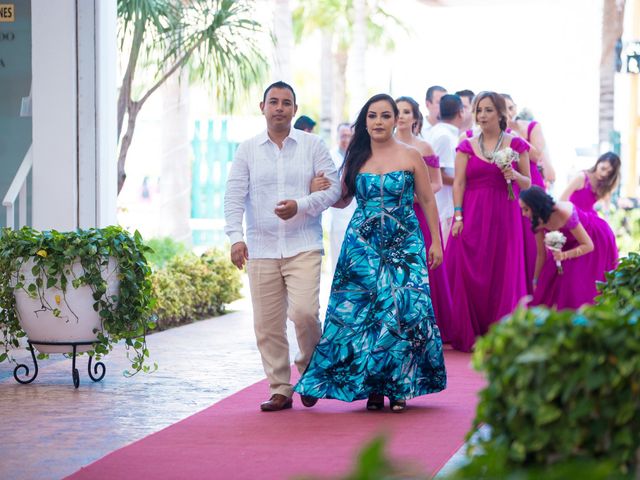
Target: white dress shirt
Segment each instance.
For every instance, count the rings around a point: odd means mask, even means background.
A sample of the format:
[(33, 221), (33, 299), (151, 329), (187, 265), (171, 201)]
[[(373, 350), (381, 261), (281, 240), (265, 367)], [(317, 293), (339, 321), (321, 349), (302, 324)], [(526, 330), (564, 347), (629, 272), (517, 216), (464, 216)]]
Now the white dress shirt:
[[(306, 251), (323, 250), (322, 238), (321, 213), (339, 199), (341, 192), (341, 185), (329, 151), (320, 137), (292, 128), (281, 149), (270, 139), (266, 131), (240, 144), (236, 152), (227, 181), (224, 206), (226, 224), (225, 231), (232, 244), (244, 240), (242, 216), (246, 213), (246, 241), (250, 258), (288, 258)], [(278, 202), (287, 199), (296, 200), (298, 208), (296, 215), (288, 220), (281, 220), (274, 211)], [(310, 193), (310, 181), (321, 170), (331, 182), (331, 187), (327, 190)]]
[[(454, 177), (455, 157), (456, 153), (455, 150), (458, 144), (459, 131), (456, 126), (443, 122), (439, 122), (430, 130), (431, 145), (435, 153), (439, 158), (440, 166), (447, 175)], [(453, 191), (452, 186), (448, 185), (443, 185), (441, 189), (435, 195), (440, 218), (442, 223), (454, 216)]]

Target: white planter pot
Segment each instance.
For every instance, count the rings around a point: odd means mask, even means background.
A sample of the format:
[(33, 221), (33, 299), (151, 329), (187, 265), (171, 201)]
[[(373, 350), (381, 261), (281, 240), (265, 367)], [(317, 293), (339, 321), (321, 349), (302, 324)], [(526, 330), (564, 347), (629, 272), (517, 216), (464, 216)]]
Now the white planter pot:
[[(23, 290), (18, 290), (14, 292), (19, 320), (30, 341), (35, 342), (34, 346), (42, 353), (71, 353), (74, 349), (69, 345), (40, 345), (36, 342), (91, 342), (97, 339), (97, 332), (102, 330), (102, 323), (98, 312), (93, 309), (94, 299), (90, 287), (83, 285), (76, 289), (72, 285), (72, 279), (83, 274), (81, 263), (77, 262), (71, 266), (72, 274), (67, 275), (68, 282), (66, 295), (57, 287), (43, 289), (42, 299), (38, 297), (32, 298)], [(119, 281), (117, 277), (117, 265), (114, 259), (110, 259), (109, 263), (102, 273), (107, 282), (107, 296), (119, 295)], [(31, 271), (34, 264), (32, 259), (23, 264), (21, 272), (25, 277), (25, 287), (36, 280)], [(81, 352), (91, 350), (93, 345), (77, 346), (76, 352)], [(60, 316), (54, 316), (50, 308), (56, 308), (60, 310)], [(48, 309), (42, 308), (44, 303)], [(46, 286), (46, 279), (42, 280)]]

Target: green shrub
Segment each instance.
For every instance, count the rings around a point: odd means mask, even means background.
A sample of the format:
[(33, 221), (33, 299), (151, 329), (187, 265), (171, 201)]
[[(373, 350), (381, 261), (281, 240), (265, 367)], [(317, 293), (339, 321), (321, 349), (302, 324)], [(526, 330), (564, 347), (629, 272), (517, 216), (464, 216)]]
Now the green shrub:
[(240, 298), (240, 291), (241, 283), (239, 271), (232, 265), (224, 253), (213, 249), (200, 257), (190, 253), (179, 255), (167, 261), (165, 265), (153, 274), (153, 283), (154, 293), (158, 299), (155, 310), (158, 329), (162, 330), (185, 323), (190, 323), (196, 320), (224, 313), (226, 304)]
[(225, 305), (242, 297), (240, 293), (242, 285), (240, 274), (238, 269), (230, 262), (228, 253), (217, 249), (210, 249), (203, 254), (201, 258), (206, 264), (219, 278), (218, 285), (218, 289), (215, 293), (218, 307), (217, 313), (223, 313)]
[(640, 208), (627, 209), (617, 208), (609, 216), (608, 221), (616, 236), (616, 242), (622, 255), (626, 255), (628, 252), (640, 250)]
[(189, 252), (189, 248), (183, 243), (177, 241), (170, 237), (163, 237), (159, 238), (153, 238), (145, 242), (147, 246), (151, 248), (152, 252), (146, 254), (148, 262), (156, 269), (163, 267), (168, 261), (177, 256), (185, 254)]
[(602, 304), (583, 308), (577, 311), (568, 310), (558, 311), (541, 308), (518, 310), (506, 320), (493, 326), (489, 333), (475, 344), (474, 366), (486, 374), (488, 385), (481, 393), (474, 425), (489, 424), (491, 431), (489, 438), (481, 439), (472, 449), (507, 452), (507, 464), (511, 466), (544, 465), (581, 458), (612, 461), (623, 473), (634, 467), (640, 442), (640, 329), (638, 325), (640, 311), (629, 307), (621, 309), (613, 299), (604, 298)]
[(620, 307), (624, 307), (630, 304), (636, 308), (640, 308), (640, 254), (631, 251), (628, 256), (621, 259), (618, 266), (615, 270), (606, 273), (606, 282), (598, 284), (598, 288), (601, 294), (600, 300), (610, 298), (617, 302)]

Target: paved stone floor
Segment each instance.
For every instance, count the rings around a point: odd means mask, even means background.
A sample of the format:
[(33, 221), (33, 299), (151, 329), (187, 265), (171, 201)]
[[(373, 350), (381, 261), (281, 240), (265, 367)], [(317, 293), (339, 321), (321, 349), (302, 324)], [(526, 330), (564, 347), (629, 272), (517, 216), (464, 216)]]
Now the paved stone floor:
[[(203, 409), (264, 377), (253, 331), (250, 302), (243, 299), (229, 306), (231, 313), (148, 336), (148, 345), (152, 359), (158, 363), (160, 369), (152, 374), (139, 374), (127, 379), (121, 374), (128, 366), (123, 346), (119, 345), (104, 360), (108, 372), (102, 381), (95, 383), (87, 376), (87, 356), (78, 357), (77, 367), (80, 371), (80, 388), (74, 389), (71, 376), (71, 360), (59, 354), (51, 356), (49, 360), (39, 361), (39, 375), (30, 385), (19, 385), (13, 378), (13, 364), (2, 362), (0, 369), (0, 480), (59, 479), (114, 450), (161, 429)], [(16, 357), (31, 366), (30, 354), (24, 350), (17, 352)]]
[[(39, 375), (30, 385), (19, 385), (13, 378), (13, 364), (4, 361), (0, 366), (0, 480), (59, 479), (119, 448), (172, 424), (205, 408), (264, 377), (259, 355), (255, 343), (248, 291), (245, 285), (246, 298), (229, 306), (228, 314), (166, 331), (155, 333), (147, 338), (152, 359), (158, 363), (160, 369), (152, 374), (139, 374), (127, 379), (121, 374), (128, 366), (123, 346), (119, 345), (104, 360), (108, 372), (102, 381), (95, 383), (87, 376), (87, 356), (78, 357), (77, 367), (80, 371), (80, 388), (74, 389), (71, 376), (71, 360), (58, 354), (39, 362)], [(321, 312), (325, 310), (330, 280), (323, 276), (321, 295)], [(31, 364), (30, 353), (20, 349), (15, 356), (24, 363)], [(294, 335), (289, 324), (292, 359), (296, 353)]]

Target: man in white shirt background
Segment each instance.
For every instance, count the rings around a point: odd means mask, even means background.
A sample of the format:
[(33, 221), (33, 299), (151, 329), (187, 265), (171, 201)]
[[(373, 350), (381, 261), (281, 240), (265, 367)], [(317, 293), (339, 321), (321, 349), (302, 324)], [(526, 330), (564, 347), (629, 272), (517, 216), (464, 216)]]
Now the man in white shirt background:
[(443, 186), (436, 194), (436, 199), (443, 235), (443, 245), (446, 245), (454, 213), (453, 194), (452, 188), (454, 175), (455, 159), (455, 150), (458, 144), (459, 130), (463, 122), (463, 105), (459, 95), (445, 95), (440, 98), (439, 112), (441, 121), (433, 127), (430, 134), (431, 138), (430, 142), (434, 152), (439, 158), (442, 176)]
[(473, 116), (471, 111), (473, 102), (475, 95), (473, 91), (468, 89), (464, 89), (456, 92), (455, 94), (459, 96), (462, 102), (463, 106), (463, 115), (462, 113), (463, 121), (461, 127), (460, 126), (461, 133), (473, 128)]
[[(357, 206), (357, 202), (353, 201), (344, 209), (334, 208), (330, 208), (329, 245), (329, 250), (331, 265), (331, 276), (334, 273), (347, 227)], [(337, 148), (332, 152), (332, 156), (336, 169), (339, 171), (343, 163), (346, 151), (353, 134), (352, 126), (347, 123), (342, 123), (337, 127), (338, 143)]]
[(440, 121), (440, 112), (439, 108), (440, 100), (443, 95), (447, 94), (447, 91), (443, 86), (435, 85), (428, 88), (426, 94), (425, 103), (428, 113), (425, 119), (421, 132), (422, 136), (427, 142), (431, 143), (431, 129)]
[[(320, 137), (292, 128), (291, 123), (297, 109), (295, 93), (291, 86), (283, 82), (276, 82), (265, 89), (260, 108), (266, 120), (267, 130), (240, 144), (231, 167), (225, 193), (225, 232), (231, 241), (231, 261), (241, 270), (246, 262), (251, 294), (257, 343), (270, 387), (271, 398), (260, 405), (262, 411), (275, 411), (291, 408), (293, 389), (290, 380), (289, 347), (286, 332), (287, 316), (294, 324), (300, 353), (295, 360), (298, 370), (303, 373), (321, 335), (319, 315), (319, 296), (322, 243), (321, 212), (338, 200), (341, 193), (340, 182), (329, 151)], [(332, 182), (328, 189), (309, 194), (309, 186), (312, 179), (320, 171)], [(304, 406), (313, 406), (318, 399), (302, 396)], [(247, 231), (245, 243), (243, 220), (245, 214)]]

